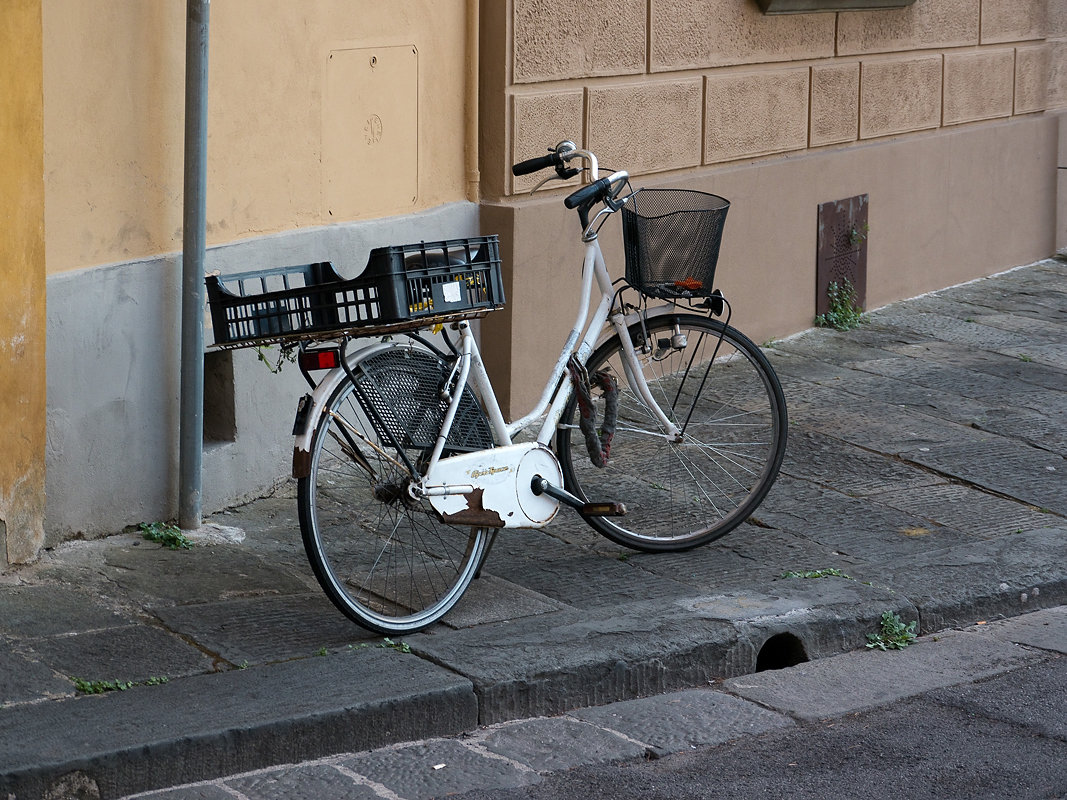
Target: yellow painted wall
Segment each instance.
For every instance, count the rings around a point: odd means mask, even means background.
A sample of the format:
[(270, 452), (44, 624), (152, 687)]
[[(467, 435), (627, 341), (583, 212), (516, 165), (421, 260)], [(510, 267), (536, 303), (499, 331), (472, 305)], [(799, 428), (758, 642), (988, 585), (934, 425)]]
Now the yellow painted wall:
[(40, 0), (6, 0), (0, 10), (0, 75), (4, 75), (4, 90), (0, 100), (0, 205), (3, 234), (0, 238), (0, 276), (5, 308), (0, 318), (0, 450), (0, 546), (5, 564), (32, 560), (43, 540), (45, 424), (45, 281), (43, 216), (44, 212), (42, 130), (43, 126), (41, 8)]
[[(319, 0), (294, 3), (289, 0), (229, 0), (210, 4), (207, 236), (209, 245), (280, 231), (421, 210), (465, 199), (464, 163), (466, 8), (465, 0)], [(152, 256), (181, 249), (184, 87), (185, 3), (156, 0), (43, 0), (44, 50), (47, 266), (50, 273)], [(337, 86), (349, 85), (369, 75), (354, 58), (330, 60), (331, 54), (405, 46), (417, 51), (417, 83), (404, 79), (385, 92), (387, 107), (337, 109), (329, 103), (352, 101), (345, 93), (325, 91), (331, 72)], [(362, 158), (410, 168), (410, 112), (414, 107), (417, 126), (415, 192), (403, 203), (380, 188), (387, 182), (351, 167)], [(339, 176), (343, 203), (328, 203), (325, 188)], [(369, 139), (366, 129), (372, 115), (385, 121)], [(395, 106), (409, 112), (404, 119), (391, 118)], [(339, 118), (352, 129), (327, 128)], [(350, 69), (346, 75), (330, 66), (343, 62)]]

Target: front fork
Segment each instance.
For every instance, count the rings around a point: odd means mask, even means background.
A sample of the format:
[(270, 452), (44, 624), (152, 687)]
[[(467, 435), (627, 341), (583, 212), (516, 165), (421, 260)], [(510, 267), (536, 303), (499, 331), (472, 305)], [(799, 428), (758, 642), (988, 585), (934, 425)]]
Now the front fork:
[[(619, 311), (610, 316), (612, 324), (616, 331), (622, 345), (623, 355), (622, 363), (627, 383), (647, 409), (652, 412), (663, 428), (665, 438), (679, 443), (682, 439), (682, 431), (668, 418), (654, 398), (644, 377), (624, 315)], [(676, 337), (685, 338), (676, 328)], [(675, 338), (672, 336), (672, 347)]]

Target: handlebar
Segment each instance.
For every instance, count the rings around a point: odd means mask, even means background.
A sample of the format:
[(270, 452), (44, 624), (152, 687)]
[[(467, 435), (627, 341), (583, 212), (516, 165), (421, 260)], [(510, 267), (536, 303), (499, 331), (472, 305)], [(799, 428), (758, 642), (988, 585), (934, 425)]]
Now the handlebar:
[[(571, 141), (563, 141), (558, 144), (546, 155), (524, 160), (512, 165), (512, 173), (516, 176), (528, 175), (551, 167), (555, 168), (557, 175), (560, 179), (567, 179), (577, 174), (578, 170), (565, 167), (571, 159), (580, 158), (588, 161), (590, 171), (597, 179), (569, 195), (563, 202), (568, 209), (578, 209), (583, 216), (594, 203), (604, 201), (611, 205), (629, 178), (625, 171), (616, 172), (605, 178), (599, 178), (599, 169), (596, 157), (592, 152), (580, 149)], [(535, 188), (539, 187), (553, 178), (549, 177)], [(613, 204), (611, 210), (617, 210)]]
[(600, 201), (614, 200), (625, 184), (629, 177), (627, 171), (618, 171), (609, 176), (595, 181), (575, 191), (564, 200), (564, 205), (569, 209), (574, 209)]
[(549, 167), (553, 167), (562, 166), (564, 162), (562, 156), (558, 153), (554, 151), (547, 155), (533, 158), (518, 162), (512, 166), (512, 174), (515, 176), (521, 176), (540, 171)]

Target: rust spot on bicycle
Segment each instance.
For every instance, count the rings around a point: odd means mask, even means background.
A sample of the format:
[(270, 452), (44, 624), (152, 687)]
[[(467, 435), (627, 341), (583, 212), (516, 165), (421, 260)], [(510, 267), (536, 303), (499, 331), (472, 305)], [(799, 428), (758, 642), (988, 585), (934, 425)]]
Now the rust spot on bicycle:
[(493, 510), (484, 508), (483, 503), (483, 489), (478, 488), (462, 496), (467, 500), (467, 508), (457, 512), (441, 515), (442, 521), (451, 524), (469, 525), (479, 527), (503, 528), (505, 524), (499, 513)]
[(310, 475), (311, 467), (311, 452), (294, 447), (293, 456), (293, 477), (297, 479), (304, 478)]

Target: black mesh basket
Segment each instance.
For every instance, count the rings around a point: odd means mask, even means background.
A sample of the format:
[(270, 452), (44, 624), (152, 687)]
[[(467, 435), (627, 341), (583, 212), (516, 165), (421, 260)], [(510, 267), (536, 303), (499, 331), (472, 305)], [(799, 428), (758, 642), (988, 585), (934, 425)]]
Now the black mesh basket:
[(644, 294), (663, 299), (674, 299), (712, 295), (714, 276), (729, 202), (721, 197), (700, 191), (672, 189), (641, 189), (634, 194), (623, 209), (623, 228), (627, 282)]
[[(405, 448), (428, 450), (434, 446), (449, 405), (449, 399), (441, 393), (450, 375), (449, 365), (428, 352), (412, 348), (391, 348), (360, 362), (356, 396), (379, 436), (386, 442), (391, 434), (399, 445)], [(487, 419), (471, 389), (468, 385), (464, 390), (447, 441), (446, 454), (484, 449), (493, 446), (493, 437)]]

